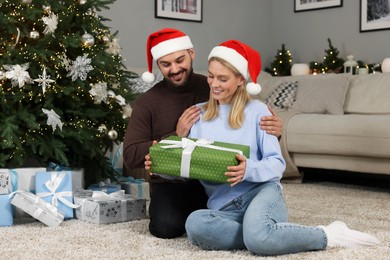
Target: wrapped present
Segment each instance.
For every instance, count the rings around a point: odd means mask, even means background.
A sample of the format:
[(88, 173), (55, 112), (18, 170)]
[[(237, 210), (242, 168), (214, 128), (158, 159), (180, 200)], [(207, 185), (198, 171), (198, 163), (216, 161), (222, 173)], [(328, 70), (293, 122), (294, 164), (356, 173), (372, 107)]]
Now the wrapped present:
[(73, 192), (74, 192), (79, 189), (84, 189), (85, 184), (84, 175), (84, 169), (75, 169), (57, 164), (52, 162), (50, 162), (47, 167), (46, 171), (71, 171), (72, 173), (72, 188)]
[(148, 216), (148, 210), (150, 202), (150, 191), (149, 184), (147, 181), (146, 183), (144, 179), (133, 179), (135, 178), (128, 176), (130, 177), (123, 177), (120, 179), (121, 189), (124, 190), (126, 194), (129, 194), (141, 199), (145, 199), (146, 201), (146, 213)]
[(75, 193), (74, 198), (76, 204), (81, 206), (75, 210), (75, 214), (76, 218), (89, 222), (97, 224), (105, 224), (123, 222), (133, 220), (141, 219), (146, 217), (146, 204), (144, 199), (139, 199), (131, 195), (124, 193), (124, 190), (120, 190), (109, 194), (101, 191), (93, 191), (92, 197), (84, 194)]
[(73, 209), (77, 207), (73, 202), (72, 181), (72, 171), (54, 171), (48, 172), (36, 172), (36, 195), (60, 210), (60, 211), (64, 213), (64, 219), (74, 218)]
[(10, 202), (10, 199), (9, 194), (5, 194), (7, 195), (0, 195), (0, 226), (12, 226), (13, 224), (13, 217), (12, 206)]
[(40, 221), (48, 226), (53, 227), (57, 227), (63, 222), (64, 216), (57, 208), (46, 202), (34, 194), (30, 192), (24, 191), (18, 191), (11, 194), (11, 204), (21, 209), (31, 216)]
[[(36, 172), (43, 171), (47, 169), (43, 167), (38, 167), (36, 168), (22, 168), (4, 169), (0, 169), (0, 172), (8, 172), (10, 176), (15, 175), (16, 175), (15, 180), (12, 187), (13, 191), (19, 190), (28, 191), (35, 193), (35, 176)], [(32, 217), (29, 215), (19, 208), (13, 207), (13, 210), (14, 218), (28, 217)], [(11, 181), (12, 183), (12, 178)]]
[(12, 192), (17, 190), (18, 188), (18, 175), (15, 170), (11, 169), (9, 170), (0, 170), (0, 195), (12, 193)]
[(239, 165), (235, 155), (240, 154), (249, 158), (250, 152), (250, 147), (245, 145), (227, 143), (223, 142), (216, 142), (206, 139), (195, 139), (183, 138), (175, 136), (171, 136), (166, 139), (161, 141), (156, 145), (150, 147), (149, 152), (152, 163), (150, 171), (154, 173), (163, 174), (171, 176), (182, 177), (216, 182), (225, 183), (229, 177), (224, 175), (228, 166)]
[(117, 183), (111, 183), (110, 179), (106, 179), (105, 181), (102, 181), (97, 184), (91, 184), (88, 188), (88, 190), (97, 191), (102, 191), (109, 194), (117, 191), (121, 190), (121, 184)]

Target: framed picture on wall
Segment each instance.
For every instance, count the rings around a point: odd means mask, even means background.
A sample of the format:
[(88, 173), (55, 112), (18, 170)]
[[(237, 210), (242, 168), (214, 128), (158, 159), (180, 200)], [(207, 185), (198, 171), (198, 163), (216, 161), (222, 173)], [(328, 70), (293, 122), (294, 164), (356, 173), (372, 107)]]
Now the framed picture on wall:
[(309, 11), (313, 10), (329, 8), (340, 7), (342, 6), (343, 2), (342, 0), (294, 0), (295, 2), (294, 11), (296, 12)]
[(202, 0), (155, 0), (155, 17), (160, 18), (191, 21), (198, 22), (202, 22)]
[(361, 0), (360, 5), (360, 30), (361, 32), (390, 29), (390, 1), (386, 0), (379, 1)]

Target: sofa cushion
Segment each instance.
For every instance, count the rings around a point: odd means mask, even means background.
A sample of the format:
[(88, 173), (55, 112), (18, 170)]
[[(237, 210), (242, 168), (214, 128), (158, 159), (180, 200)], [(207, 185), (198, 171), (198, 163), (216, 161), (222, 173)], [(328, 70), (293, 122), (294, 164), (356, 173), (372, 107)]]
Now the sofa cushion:
[(304, 77), (298, 81), (299, 86), (298, 88), (296, 100), (293, 106), (293, 111), (304, 113), (309, 113), (330, 114), (341, 115), (345, 113), (343, 108), (347, 89), (350, 76), (347, 74), (322, 74), (320, 75), (315, 75), (308, 77)]
[(390, 73), (376, 73), (378, 74), (359, 75), (351, 77), (350, 83), (346, 97), (345, 103), (344, 107), (345, 113), (374, 114), (390, 114)]
[(295, 101), (298, 84), (298, 82), (296, 81), (293, 81), (289, 82), (284, 82), (280, 84), (264, 102), (272, 107), (275, 107), (283, 109), (290, 109)]
[(293, 153), (316, 154), (339, 155), (352, 156), (390, 158), (390, 117), (387, 115), (362, 115), (356, 114), (334, 115), (306, 114), (294, 114), (285, 125), (287, 133), (287, 149)]

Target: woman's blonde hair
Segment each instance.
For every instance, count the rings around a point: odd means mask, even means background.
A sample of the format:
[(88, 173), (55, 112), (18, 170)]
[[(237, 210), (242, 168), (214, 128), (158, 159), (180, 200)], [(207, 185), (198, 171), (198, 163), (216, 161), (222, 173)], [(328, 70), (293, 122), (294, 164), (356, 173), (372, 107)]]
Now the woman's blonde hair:
[[(244, 85), (239, 86), (236, 92), (233, 96), (231, 100), (231, 108), (229, 113), (228, 122), (230, 127), (237, 129), (241, 127), (243, 122), (245, 118), (244, 111), (245, 106), (250, 101), (250, 97), (246, 90), (246, 83), (242, 84)], [(203, 116), (203, 121), (208, 121), (218, 117), (218, 101), (216, 100), (210, 94), (210, 99), (204, 106), (205, 112)], [(209, 64), (213, 61), (217, 61), (226, 67), (231, 70), (236, 77), (243, 77), (239, 71), (228, 62), (223, 59), (217, 57), (213, 57), (209, 59)]]

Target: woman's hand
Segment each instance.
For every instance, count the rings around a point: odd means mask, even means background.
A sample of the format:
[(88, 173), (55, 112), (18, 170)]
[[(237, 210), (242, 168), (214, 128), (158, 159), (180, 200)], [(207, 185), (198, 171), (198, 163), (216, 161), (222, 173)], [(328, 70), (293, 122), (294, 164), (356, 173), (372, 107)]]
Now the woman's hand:
[(227, 179), (227, 181), (232, 183), (229, 185), (232, 187), (243, 180), (245, 172), (246, 164), (246, 158), (243, 156), (238, 154), (237, 153), (236, 158), (239, 162), (240, 163), (236, 166), (230, 166), (226, 169), (228, 169), (228, 172), (225, 172), (225, 176), (229, 176), (231, 178)]

